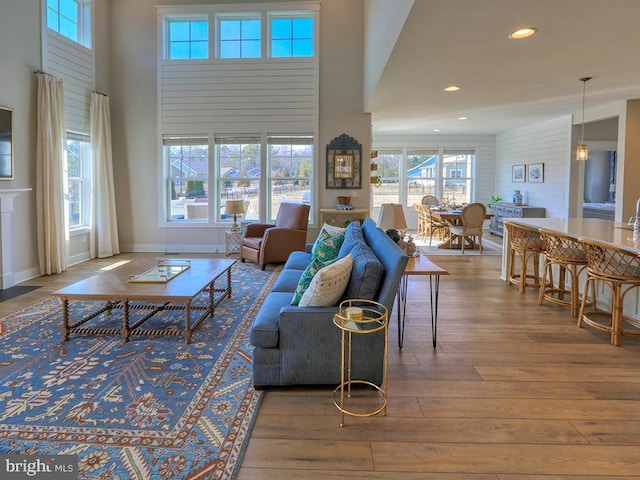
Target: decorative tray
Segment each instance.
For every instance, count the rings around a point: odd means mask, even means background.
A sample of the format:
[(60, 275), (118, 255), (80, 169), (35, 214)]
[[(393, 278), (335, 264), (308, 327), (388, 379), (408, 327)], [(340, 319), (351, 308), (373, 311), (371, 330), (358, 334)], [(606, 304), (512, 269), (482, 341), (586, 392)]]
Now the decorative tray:
[(157, 265), (143, 273), (135, 275), (130, 275), (128, 281), (132, 283), (166, 283), (177, 276), (190, 268), (190, 260), (171, 261), (169, 260), (159, 260)]

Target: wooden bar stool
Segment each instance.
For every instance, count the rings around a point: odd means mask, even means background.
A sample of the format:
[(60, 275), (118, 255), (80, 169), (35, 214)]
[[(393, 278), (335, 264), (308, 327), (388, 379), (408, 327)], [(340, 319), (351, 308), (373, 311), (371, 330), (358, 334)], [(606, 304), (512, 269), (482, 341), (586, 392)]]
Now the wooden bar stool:
[[(640, 256), (611, 245), (596, 241), (582, 239), (582, 243), (588, 260), (587, 279), (584, 287), (583, 302), (580, 309), (577, 324), (579, 328), (585, 323), (603, 331), (610, 332), (612, 345), (620, 345), (622, 335), (640, 336), (640, 320), (638, 320), (623, 316), (624, 299), (629, 292), (635, 288), (640, 287)], [(591, 310), (587, 312), (585, 300), (590, 284), (595, 292), (595, 284), (599, 280), (611, 290), (610, 311), (597, 310), (596, 302), (594, 297)], [(622, 324), (628, 324), (635, 330), (625, 330)]]
[[(509, 236), (508, 269), (508, 283), (511, 284), (519, 285), (519, 292), (524, 293), (526, 288), (539, 288), (540, 284), (539, 264), (540, 254), (543, 253), (543, 244), (538, 230), (533, 228), (511, 223), (505, 223)], [(515, 272), (515, 263), (516, 253), (520, 260), (520, 272)], [(533, 273), (528, 273), (528, 264), (531, 259), (533, 260)]]
[[(577, 317), (580, 309), (579, 276), (587, 267), (587, 258), (581, 243), (574, 239), (556, 232), (541, 229), (539, 230), (543, 245), (545, 257), (539, 295), (539, 304), (542, 305), (545, 300), (556, 304), (570, 307), (572, 316)], [(556, 265), (558, 269), (558, 283), (554, 284), (553, 270)], [(567, 287), (567, 280), (571, 283)]]

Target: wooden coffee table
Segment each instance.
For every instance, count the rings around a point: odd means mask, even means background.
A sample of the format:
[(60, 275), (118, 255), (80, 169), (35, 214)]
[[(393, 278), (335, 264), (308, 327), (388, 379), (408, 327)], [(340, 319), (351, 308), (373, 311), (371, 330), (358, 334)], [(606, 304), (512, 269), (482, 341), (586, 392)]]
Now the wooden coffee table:
[[(71, 333), (90, 334), (120, 334), (124, 342), (128, 342), (131, 335), (183, 336), (187, 345), (190, 341), (192, 332), (209, 316), (213, 317), (217, 305), (224, 299), (232, 296), (231, 279), (231, 268), (236, 261), (232, 259), (191, 259), (189, 268), (165, 283), (131, 283), (128, 274), (113, 272), (103, 272), (53, 292), (52, 295), (61, 299), (63, 311), (63, 324), (62, 333), (64, 341), (68, 340)], [(181, 310), (185, 312), (185, 331), (176, 330), (140, 329), (141, 325), (156, 314), (168, 310)], [(70, 321), (69, 302), (82, 300), (103, 301), (104, 305), (93, 312), (75, 321)], [(122, 310), (122, 327), (91, 328), (81, 326), (104, 313), (110, 314), (115, 309)], [(129, 324), (129, 312), (134, 309), (149, 310), (133, 324)], [(204, 291), (208, 292), (209, 302), (205, 305), (192, 305), (193, 300)], [(192, 323), (192, 314), (195, 310), (201, 315)], [(223, 286), (215, 285), (218, 279)], [(223, 283), (226, 274), (226, 287)]]

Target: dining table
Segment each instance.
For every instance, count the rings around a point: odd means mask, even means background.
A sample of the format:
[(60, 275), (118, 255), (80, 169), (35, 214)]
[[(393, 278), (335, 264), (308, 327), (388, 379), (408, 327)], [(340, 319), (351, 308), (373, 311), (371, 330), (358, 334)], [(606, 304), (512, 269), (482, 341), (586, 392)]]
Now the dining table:
[[(462, 209), (446, 209), (442, 210), (436, 209), (431, 210), (433, 220), (450, 223), (452, 225), (462, 225)], [(437, 248), (448, 249), (461, 249), (461, 243), (452, 238), (449, 234), (449, 238), (442, 242)], [(487, 212), (485, 215), (485, 220), (490, 220), (495, 214)], [(469, 248), (478, 248), (474, 241), (473, 244), (469, 244)]]

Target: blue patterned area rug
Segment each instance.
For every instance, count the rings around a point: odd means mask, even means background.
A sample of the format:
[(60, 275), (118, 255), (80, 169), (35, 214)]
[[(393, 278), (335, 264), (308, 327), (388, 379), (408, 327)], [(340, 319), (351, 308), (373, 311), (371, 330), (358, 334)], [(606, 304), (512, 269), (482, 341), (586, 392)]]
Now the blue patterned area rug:
[[(69, 341), (61, 342), (62, 312), (58, 299), (46, 300), (0, 319), (0, 454), (58, 454), (79, 455), (79, 479), (167, 479), (234, 478), (238, 470), (262, 397), (251, 385), (251, 351), (248, 342), (248, 329), (263, 299), (278, 275), (272, 271), (262, 271), (253, 264), (236, 263), (232, 270), (232, 298), (223, 300), (216, 309), (214, 319), (208, 318), (195, 330), (189, 346), (181, 337), (157, 337), (136, 336), (128, 343), (113, 335), (72, 335)], [(183, 328), (182, 311), (165, 311), (147, 322), (150, 328)], [(93, 309), (97, 302), (70, 302), (76, 313)], [(117, 318), (91, 320), (92, 326), (100, 322), (119, 322)]]

